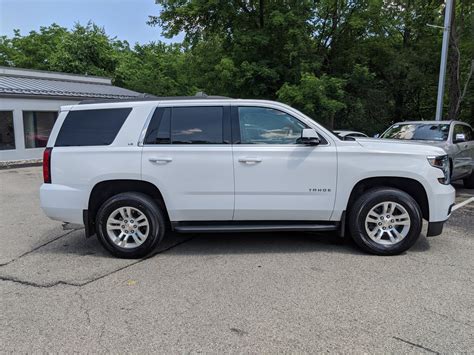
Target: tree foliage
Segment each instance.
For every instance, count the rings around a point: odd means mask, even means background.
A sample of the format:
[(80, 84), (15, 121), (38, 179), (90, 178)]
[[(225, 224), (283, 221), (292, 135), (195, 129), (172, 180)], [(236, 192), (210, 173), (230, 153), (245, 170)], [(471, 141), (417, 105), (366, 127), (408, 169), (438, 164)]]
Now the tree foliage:
[[(156, 42), (130, 47), (127, 42), (111, 38), (99, 27), (91, 23), (84, 26), (78, 24), (70, 30), (54, 24), (22, 36), (17, 30), (12, 38), (0, 37), (0, 65), (5, 65), (112, 77), (115, 83), (130, 89), (157, 95), (191, 95), (198, 91), (231, 97), (276, 99), (293, 105), (328, 127), (357, 129), (372, 133), (379, 132), (392, 122), (410, 119), (434, 119), (442, 32), (426, 24), (443, 26), (443, 0), (188, 0), (157, 0), (162, 9), (159, 16), (149, 18), (149, 25), (159, 25), (167, 37), (184, 34), (183, 43), (171, 44)], [(468, 81), (471, 63), (474, 58), (474, 2), (467, 0), (457, 0), (454, 27), (444, 113), (445, 117), (463, 119), (474, 123), (474, 80)]]

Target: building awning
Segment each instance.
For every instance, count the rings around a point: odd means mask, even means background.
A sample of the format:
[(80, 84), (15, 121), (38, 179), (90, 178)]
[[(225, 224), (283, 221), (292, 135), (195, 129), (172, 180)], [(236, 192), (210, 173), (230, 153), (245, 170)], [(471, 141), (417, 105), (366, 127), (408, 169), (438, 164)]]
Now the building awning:
[(72, 98), (76, 99), (87, 98), (112, 99), (131, 99), (143, 95), (137, 92), (111, 85), (111, 80), (107, 78), (93, 77), (62, 73), (57, 73), (42, 71), (0, 67), (0, 97), (11, 96), (52, 97), (56, 98), (60, 97), (66, 99)]

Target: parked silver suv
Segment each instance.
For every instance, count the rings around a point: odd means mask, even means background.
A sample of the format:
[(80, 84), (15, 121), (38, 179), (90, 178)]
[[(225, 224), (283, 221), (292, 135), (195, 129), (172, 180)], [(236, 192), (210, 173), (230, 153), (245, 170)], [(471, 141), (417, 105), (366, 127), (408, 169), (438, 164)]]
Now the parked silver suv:
[(443, 148), (448, 154), (451, 172), (451, 181), (461, 179), (463, 179), (464, 183), (467, 188), (474, 188), (474, 133), (472, 128), (469, 124), (459, 121), (408, 121), (394, 124), (383, 133), (380, 138), (417, 141), (419, 143), (423, 143)]

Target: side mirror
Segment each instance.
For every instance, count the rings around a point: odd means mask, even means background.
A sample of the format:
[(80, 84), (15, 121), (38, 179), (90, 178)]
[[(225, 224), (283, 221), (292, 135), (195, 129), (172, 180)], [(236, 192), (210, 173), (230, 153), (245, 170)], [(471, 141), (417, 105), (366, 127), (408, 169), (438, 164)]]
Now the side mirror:
[(459, 133), (455, 135), (455, 138), (454, 143), (458, 143), (465, 142), (466, 140), (465, 134), (461, 133)]
[(315, 130), (311, 129), (303, 129), (301, 134), (301, 138), (298, 139), (297, 143), (311, 146), (315, 146), (320, 144), (320, 140), (319, 136)]
[(380, 134), (376, 134), (372, 137), (375, 138), (380, 138)]

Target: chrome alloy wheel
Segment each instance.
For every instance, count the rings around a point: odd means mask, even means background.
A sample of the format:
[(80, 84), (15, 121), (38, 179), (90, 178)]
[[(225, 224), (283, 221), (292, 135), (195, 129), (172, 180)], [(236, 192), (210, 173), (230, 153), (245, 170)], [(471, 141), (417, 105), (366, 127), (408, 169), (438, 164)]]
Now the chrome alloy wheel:
[(106, 230), (108, 236), (113, 243), (120, 247), (129, 249), (137, 247), (144, 243), (148, 236), (150, 231), (150, 227), (148, 219), (145, 214), (136, 208), (127, 206), (125, 207), (121, 207), (112, 212), (107, 220)]
[(396, 244), (403, 240), (408, 234), (410, 230), (411, 222), (410, 217), (407, 211), (401, 204), (391, 201), (387, 201), (378, 204), (371, 209), (368, 213), (365, 220), (365, 228), (370, 239), (379, 244), (388, 246)]

